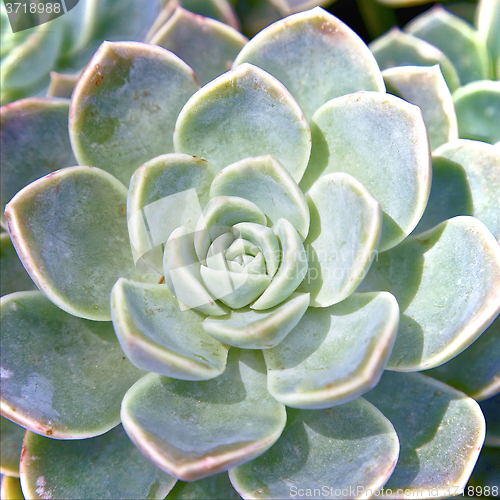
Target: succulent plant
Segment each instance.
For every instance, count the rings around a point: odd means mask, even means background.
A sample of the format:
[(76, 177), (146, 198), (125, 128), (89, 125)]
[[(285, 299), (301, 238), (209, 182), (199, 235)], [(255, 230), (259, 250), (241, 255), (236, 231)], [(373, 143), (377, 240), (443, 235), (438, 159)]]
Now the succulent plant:
[[(382, 74), (370, 50), (345, 24), (319, 8), (284, 18), (246, 42), (230, 28), (208, 20), (203, 26), (223, 55), (241, 43), (229, 72), (224, 58), (198, 58), (195, 69), (162, 46), (133, 42), (104, 42), (79, 78), (71, 99), (25, 99), (2, 108), (2, 201), (9, 238), (2, 239), (2, 264), (13, 276), (2, 300), (1, 370), (2, 388), (2, 473), (20, 476), (26, 498), (232, 498), (347, 497), (394, 496), (446, 497), (462, 492), (486, 437), (480, 406), (462, 391), (493, 395), (498, 388), (498, 314), (500, 307), (499, 186), (493, 182), (500, 166), (496, 147), (474, 141), (442, 144), (432, 166), (428, 133), (420, 108), (386, 92)], [(476, 349), (480, 370), (457, 390), (440, 379), (460, 380), (461, 372), (449, 364)], [(175, 29), (159, 29), (151, 40), (166, 46), (175, 41)], [(12, 257), (14, 248), (38, 290), (33, 289)], [(195, 75), (220, 74), (200, 88)], [(450, 115), (444, 92), (437, 111)], [(437, 163), (454, 166), (454, 177)], [(19, 485), (7, 478), (5, 490)], [(23, 434), (20, 470), (16, 466)], [(192, 18), (177, 10), (181, 22)]]
[(422, 68), (411, 70), (405, 66), (429, 66), (438, 65), (451, 92), (457, 121), (459, 137), (488, 142), (494, 144), (500, 141), (500, 25), (500, 2), (496, 0), (481, 0), (478, 4), (476, 15), (476, 27), (472, 26), (464, 20), (440, 6), (436, 6), (412, 20), (404, 29), (394, 28), (373, 42), (370, 46), (381, 68), (386, 69), (385, 78), (392, 92), (420, 106), (432, 109), (432, 105), (425, 99), (426, 90), (417, 90), (418, 85), (427, 88), (437, 76), (430, 77), (432, 70), (426, 71)]

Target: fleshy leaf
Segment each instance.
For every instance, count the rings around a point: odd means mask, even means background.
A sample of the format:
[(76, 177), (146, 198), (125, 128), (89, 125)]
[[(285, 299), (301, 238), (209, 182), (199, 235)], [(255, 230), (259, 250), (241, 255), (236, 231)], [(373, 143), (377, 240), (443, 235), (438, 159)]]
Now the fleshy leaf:
[[(436, 226), (440, 223), (459, 215), (474, 215), (474, 208), (473, 199), (467, 173), (463, 166), (442, 156), (438, 156), (434, 154), (432, 157), (432, 184), (429, 199), (424, 214), (412, 234), (417, 234), (430, 229)], [(489, 189), (494, 188), (490, 184)]]
[(486, 80), (474, 82), (460, 88), (453, 94), (453, 98), (458, 122), (459, 135), (461, 138), (478, 140), (494, 144), (500, 140), (500, 81), (492, 81)]
[(272, 307), (280, 303), (297, 289), (307, 273), (308, 265), (307, 256), (299, 234), (288, 220), (284, 219), (280, 219), (273, 227), (273, 231), (277, 236), (280, 243), (281, 251), (281, 261), (279, 269), (272, 281), (260, 298), (251, 306), (252, 309), (261, 310)]
[(127, 214), (129, 235), (136, 262), (143, 261), (163, 275), (163, 246), (174, 229), (184, 225), (193, 232), (201, 214), (201, 209), (208, 201), (208, 194), (214, 175), (213, 167), (205, 160), (187, 155), (175, 154), (168, 154), (157, 157), (138, 168), (131, 178), (127, 201)]
[(455, 68), (447, 56), (440, 50), (436, 47), (412, 35), (405, 33), (398, 28), (393, 28), (388, 32), (372, 42), (369, 46), (376, 59), (378, 64), (382, 70), (398, 66), (433, 66), (438, 64), (450, 90), (453, 91), (460, 86), (459, 78)]
[(106, 434), (86, 440), (56, 441), (28, 432), (25, 438), (21, 466), (23, 491), (28, 498), (52, 499), (50, 498), (81, 499), (126, 498), (132, 499), (149, 498), (162, 500), (177, 481), (159, 470), (141, 455), (128, 438), (121, 425)]
[(178, 302), (165, 285), (146, 285), (128, 280), (120, 279), (113, 288), (112, 297), (112, 310), (113, 324), (120, 344), (130, 360), (139, 368), (175, 378), (187, 380), (204, 380), (213, 378), (221, 374), (225, 368), (228, 348), (205, 333), (202, 324), (204, 316), (192, 310), (181, 311)]
[(470, 346), (460, 354), (446, 363), (425, 373), (463, 392), (477, 400), (485, 399), (500, 392), (500, 317), (497, 318), (490, 327)]
[(47, 93), (47, 97), (53, 97), (70, 98), (72, 94), (80, 75), (80, 73), (74, 74), (65, 74), (59, 73), (52, 71), (50, 74), (50, 84)]
[(381, 232), (382, 216), (380, 205), (359, 182), (348, 174), (338, 173), (322, 176), (308, 192), (307, 197), (311, 214), (311, 228), (304, 245), (309, 263), (307, 274), (298, 290), (311, 293), (311, 305), (317, 307), (326, 307), (341, 301), (350, 295), (362, 281), (376, 254)]
[(341, 303), (327, 308), (310, 308), (298, 324), (278, 346), (264, 352), (268, 373), (268, 387), (271, 394), (279, 401), (288, 406), (305, 409), (321, 409), (345, 403), (352, 400), (373, 388), (380, 378), (389, 358), (397, 331), (399, 316), (399, 309), (394, 296), (384, 292), (366, 294), (354, 294)]
[(383, 212), (383, 219), (380, 252), (391, 248), (403, 240), (415, 228), (423, 213), (428, 199), (431, 182), (431, 164), (427, 131), (419, 108), (389, 94), (367, 92), (347, 95), (328, 102), (317, 111), (313, 118), (313, 150), (309, 167), (319, 173), (345, 172), (356, 178), (380, 204)]
[(1, 347), (2, 395), (2, 414), (31, 431), (58, 439), (81, 439), (101, 434), (116, 426), (120, 420), (120, 403), (126, 391), (144, 373), (133, 366), (124, 356), (110, 322), (94, 322), (72, 316), (58, 309), (38, 291), (11, 294), (1, 299), (2, 327)]
[(485, 41), (472, 26), (460, 18), (448, 12), (440, 6), (436, 6), (415, 19), (406, 26), (404, 30), (412, 35), (424, 40), (441, 50), (450, 60), (457, 71), (461, 84), (464, 85), (473, 81), (486, 79), (490, 78), (490, 61)]
[(36, 286), (31, 279), (24, 268), (17, 255), (11, 241), (8, 233), (2, 233), (0, 236), (0, 268), (1, 272), (0, 289), (2, 296), (18, 291), (36, 290)]
[(500, 243), (500, 148), (478, 141), (458, 140), (442, 146), (435, 153), (436, 157), (445, 159), (465, 171), (472, 195), (474, 215), (484, 223)]
[[(19, 477), (19, 463), (22, 449), (22, 445), (25, 432), (25, 429), (17, 425), (4, 417), (0, 417), (0, 473), (5, 475)], [(2, 365), (2, 380), (4, 377), (4, 369)]]
[(1, 213), (0, 217), (1, 225), (5, 228), (4, 208), (7, 203), (17, 192), (31, 182), (55, 170), (75, 165), (76, 161), (72, 152), (67, 129), (69, 101), (61, 99), (51, 99), (29, 98), (1, 108), (0, 151), (1, 179)]
[(235, 66), (245, 62), (253, 64), (265, 70), (282, 82), (295, 98), (309, 120), (316, 110), (326, 102), (342, 95), (364, 90), (385, 92), (385, 86), (375, 59), (362, 40), (348, 26), (332, 15), (319, 7), (280, 20), (259, 33), (243, 48), (235, 61)]
[(186, 227), (182, 226), (173, 231), (166, 244), (164, 255), (164, 266), (165, 280), (171, 292), (182, 304), (182, 308), (193, 308), (207, 315), (225, 315), (228, 311), (224, 306), (216, 302), (216, 298), (211, 295), (203, 285), (200, 270), (201, 265), (195, 253), (194, 246), (194, 233), (187, 231)]
[(255, 311), (249, 308), (230, 312), (227, 316), (215, 318), (206, 318), (202, 325), (206, 332), (220, 341), (236, 347), (250, 349), (267, 349), (275, 346), (280, 343), (297, 324), (307, 310), (309, 303), (309, 294), (295, 294), (281, 304), (264, 311)]
[(322, 491), (322, 498), (358, 498), (361, 492), (375, 491), (383, 486), (394, 469), (398, 456), (399, 449), (398, 438), (391, 423), (374, 407), (362, 398), (335, 408), (314, 411), (288, 410), (288, 422), (285, 430), (277, 443), (267, 452), (255, 460), (231, 470), (229, 474), (232, 484), (244, 498), (258, 498), (269, 499), (297, 497), (312, 498), (313, 491)]
[(144, 276), (135, 269), (130, 249), (126, 219), (126, 188), (107, 172), (89, 167), (72, 167), (55, 172), (32, 183), (17, 194), (6, 207), (5, 213), (10, 235), (23, 264), (38, 288), (57, 306), (73, 315), (93, 320), (110, 321), (110, 296), (112, 287), (119, 277), (129, 277), (139, 281), (146, 279), (158, 280), (154, 275)]
[(230, 197), (222, 196), (211, 199), (204, 209), (202, 218), (200, 218), (196, 226), (196, 232), (194, 237), (195, 251), (201, 262), (206, 258), (209, 247), (215, 238), (227, 232), (232, 226), (241, 222), (248, 222), (265, 226), (267, 221), (266, 216), (259, 207), (252, 202), (243, 198), (232, 196)]
[(20, 481), (17, 477), (3, 476), (1, 479), (1, 490), (0, 495), (3, 500), (24, 500), (25, 498), (23, 495)]
[(227, 473), (222, 473), (194, 482), (188, 482), (178, 481), (168, 496), (168, 500), (193, 500), (201, 498), (205, 500), (241, 500), (242, 497), (236, 492), (230, 481)]
[(458, 126), (451, 94), (438, 66), (424, 66), (407, 67), (409, 66), (389, 68), (382, 73), (389, 92), (404, 99), (420, 108), (428, 131), (431, 150), (435, 150), (439, 146), (453, 140), (458, 139)]
[(210, 197), (225, 196), (235, 196), (247, 199), (256, 204), (269, 218), (272, 224), (277, 222), (281, 218), (286, 218), (295, 228), (304, 240), (307, 235), (309, 228), (309, 209), (304, 195), (289, 173), (276, 159), (269, 155), (256, 158), (247, 158), (225, 168), (215, 178), (210, 189)]
[(169, 51), (156, 46), (132, 42), (109, 43), (104, 41), (84, 71), (75, 89), (71, 101), (69, 127), (72, 146), (79, 163), (101, 168), (111, 173), (127, 186), (133, 172), (145, 162), (162, 154), (173, 152), (172, 136), (177, 115), (186, 101), (199, 87), (190, 67)]
[(179, 479), (192, 481), (212, 475), (253, 459), (268, 449), (280, 436), (286, 421), (285, 408), (267, 393), (265, 367), (261, 352), (231, 349), (226, 370), (221, 376), (209, 381), (188, 382), (171, 379), (154, 374), (146, 375), (127, 392), (122, 405), (122, 421), (127, 433), (137, 447), (161, 469)]
[(485, 444), (489, 446), (500, 446), (500, 394), (496, 394), (496, 395), (480, 402), (480, 406), (486, 420), (487, 428)]
[(301, 110), (287, 89), (273, 77), (261, 69), (249, 64), (243, 64), (223, 75), (205, 86), (192, 97), (183, 108), (177, 120), (174, 135), (175, 151), (196, 155), (205, 159), (213, 164), (217, 171), (244, 158), (271, 154), (287, 169), (296, 182), (300, 180), (305, 170), (309, 158), (311, 143), (310, 132)]
[(463, 216), (451, 219), (422, 234), (409, 238), (392, 250), (380, 254), (358, 291), (387, 290), (396, 296), (402, 313), (397, 337), (388, 368), (399, 371), (417, 371), (436, 367), (451, 359), (470, 345), (489, 326), (500, 310), (500, 248), (494, 237), (480, 221), (472, 217)]
[(480, 33), (485, 39), (493, 59), (493, 63), (500, 64), (500, 2), (497, 0), (482, 0), (477, 4), (476, 21), (476, 25)]
[(155, 44), (171, 51), (182, 59), (194, 70), (198, 81), (202, 86), (231, 69), (233, 61), (248, 40), (246, 37), (233, 28), (221, 22), (194, 14), (178, 7), (170, 18), (154, 36), (149, 43)]
[(411, 374), (386, 372), (377, 387), (364, 396), (392, 422), (400, 440), (401, 448), (398, 464), (384, 489), (395, 492), (398, 488), (409, 490), (406, 495), (419, 495), (424, 498), (442, 497), (459, 493), (464, 487), (471, 473), (484, 441), (485, 429), (484, 419), (478, 404), (474, 400), (438, 381), (417, 373)]
[(241, 27), (238, 19), (232, 7), (231, 3), (227, 0), (180, 0), (180, 4), (186, 9), (192, 12), (194, 12), (203, 16), (212, 18), (222, 22), (236, 29), (241, 31)]
[(1, 90), (0, 101), (2, 105), (36, 92), (48, 82), (49, 72), (56, 64), (63, 40), (64, 19), (56, 19), (44, 24), (32, 30), (28, 38), (12, 49), (8, 55), (1, 60), (0, 71), (0, 86)]

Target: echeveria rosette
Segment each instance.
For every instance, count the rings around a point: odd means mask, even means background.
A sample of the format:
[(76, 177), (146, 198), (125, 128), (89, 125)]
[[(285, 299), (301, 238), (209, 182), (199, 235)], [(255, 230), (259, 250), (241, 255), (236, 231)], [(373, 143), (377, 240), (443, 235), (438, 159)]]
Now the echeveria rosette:
[[(280, 21), (251, 40), (238, 55), (233, 69), (198, 90), (191, 68), (168, 51), (148, 44), (104, 43), (82, 75), (71, 100), (69, 133), (75, 157), (82, 166), (65, 168), (33, 182), (13, 197), (6, 209), (7, 227), (23, 264), (42, 292), (18, 292), (2, 298), (2, 367), (2, 414), (27, 428), (20, 471), (25, 495), (77, 497), (73, 474), (81, 466), (97, 498), (117, 485), (137, 484), (135, 495), (163, 498), (176, 481), (168, 476), (193, 481), (204, 478), (207, 491), (222, 480), (213, 474), (229, 470), (232, 484), (243, 497), (283, 497), (290, 485), (379, 488), (389, 481), (390, 488), (437, 489), (442, 497), (467, 480), (484, 438), (484, 421), (476, 403), (459, 391), (422, 374), (394, 372), (427, 370), (451, 360), (479, 337), (499, 311), (500, 251), (495, 238), (481, 221), (469, 216), (438, 221), (422, 234), (411, 236), (427, 205), (431, 179), (429, 144), (420, 109), (384, 92), (383, 78), (370, 52), (345, 25), (319, 8)], [(129, 456), (129, 442), (118, 425), (120, 419), (129, 438), (147, 458), (130, 479), (128, 467), (111, 472), (109, 455)], [(485, 168), (477, 168), (478, 184)]]

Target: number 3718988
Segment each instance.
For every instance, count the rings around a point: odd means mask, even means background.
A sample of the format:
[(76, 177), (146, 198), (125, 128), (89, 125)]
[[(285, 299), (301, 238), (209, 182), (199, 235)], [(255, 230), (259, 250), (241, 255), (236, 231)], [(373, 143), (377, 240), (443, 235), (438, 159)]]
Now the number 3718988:
[(36, 3), (18, 2), (13, 3), (6, 3), (5, 7), (8, 14), (15, 13), (31, 13), (33, 14), (37, 13), (41, 14), (46, 13), (48, 14), (55, 13), (57, 14), (61, 12), (61, 4), (57, 2), (51, 3), (41, 3), (43, 2)]

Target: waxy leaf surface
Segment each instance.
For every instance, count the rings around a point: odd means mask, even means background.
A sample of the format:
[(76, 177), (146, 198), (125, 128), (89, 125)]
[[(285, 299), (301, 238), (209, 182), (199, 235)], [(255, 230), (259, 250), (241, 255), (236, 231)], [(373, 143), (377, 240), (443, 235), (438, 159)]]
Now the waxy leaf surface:
[(116, 426), (120, 420), (120, 403), (125, 393), (144, 373), (134, 367), (125, 357), (110, 322), (94, 322), (72, 316), (57, 308), (39, 292), (17, 292), (2, 298), (1, 306), (2, 320), (1, 355), (2, 385), (2, 414), (10, 419), (36, 433), (59, 439), (81, 439), (101, 434)]

